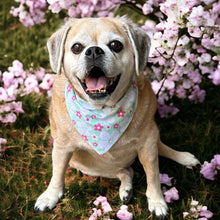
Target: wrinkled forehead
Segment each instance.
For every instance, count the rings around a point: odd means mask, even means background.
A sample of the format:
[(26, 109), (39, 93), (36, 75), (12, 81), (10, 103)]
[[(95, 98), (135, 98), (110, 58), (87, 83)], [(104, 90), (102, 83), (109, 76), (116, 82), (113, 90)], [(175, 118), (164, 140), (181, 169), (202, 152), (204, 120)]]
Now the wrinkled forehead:
[(75, 23), (72, 26), (68, 34), (67, 39), (68, 42), (78, 42), (88, 44), (95, 44), (104, 43), (113, 40), (118, 40), (125, 43), (126, 40), (127, 42), (127, 36), (123, 26), (120, 22), (115, 19), (103, 18), (89, 18), (87, 19), (80, 19)]

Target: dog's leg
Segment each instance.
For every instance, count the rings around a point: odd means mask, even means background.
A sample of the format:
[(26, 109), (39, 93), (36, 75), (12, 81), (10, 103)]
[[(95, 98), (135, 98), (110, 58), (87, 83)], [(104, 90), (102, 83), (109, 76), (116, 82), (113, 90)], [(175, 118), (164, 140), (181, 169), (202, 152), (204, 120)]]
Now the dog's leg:
[(116, 176), (120, 179), (121, 183), (119, 190), (119, 194), (120, 198), (123, 202), (125, 204), (127, 204), (131, 198), (132, 196), (133, 187), (132, 186), (133, 173), (133, 169), (131, 167), (127, 169), (124, 169), (117, 174)]
[(158, 147), (159, 155), (165, 157), (166, 157), (175, 161), (185, 166), (195, 166), (200, 163), (196, 158), (195, 156), (188, 152), (182, 152), (174, 150), (171, 148), (167, 146), (160, 141), (159, 140)]
[(34, 209), (35, 212), (42, 212), (44, 211), (53, 209), (58, 201), (62, 196), (63, 194), (63, 190), (65, 174), (69, 161), (72, 155), (72, 153), (66, 152), (62, 150), (56, 150), (56, 148), (54, 148), (52, 153), (53, 167), (53, 175), (51, 179), (50, 183), (46, 191), (42, 194), (40, 196), (37, 200)]
[(138, 155), (140, 161), (144, 168), (146, 174), (147, 180), (147, 190), (146, 195), (148, 199), (148, 208), (150, 212), (155, 213), (157, 217), (158, 216), (162, 217), (166, 215), (167, 214), (167, 210), (168, 208), (166, 203), (162, 194), (160, 182), (159, 172), (158, 155), (158, 149), (156, 143), (144, 148), (144, 147), (139, 150)]

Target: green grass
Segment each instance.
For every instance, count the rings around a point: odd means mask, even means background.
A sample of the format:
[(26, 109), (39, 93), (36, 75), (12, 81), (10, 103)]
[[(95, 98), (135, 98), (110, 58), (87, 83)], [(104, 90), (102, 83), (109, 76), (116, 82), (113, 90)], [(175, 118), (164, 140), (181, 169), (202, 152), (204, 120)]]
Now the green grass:
[[(35, 214), (33, 210), (36, 199), (46, 188), (51, 177), (52, 168), (51, 163), (51, 154), (52, 146), (48, 121), (48, 110), (49, 101), (44, 94), (31, 94), (22, 98), (25, 114), (20, 114), (17, 121), (12, 125), (0, 124), (0, 136), (8, 140), (5, 151), (0, 158), (0, 219), (86, 219), (91, 215), (93, 206), (92, 202), (100, 195), (106, 196), (114, 211), (110, 217), (115, 219), (115, 213), (122, 204), (118, 195), (119, 181), (102, 178), (91, 178), (73, 170), (68, 170), (66, 177), (66, 183), (64, 196), (55, 209), (47, 213)], [(176, 149), (192, 152), (202, 163), (206, 160), (210, 161), (215, 154), (219, 153), (220, 145), (220, 88), (212, 85), (208, 80), (203, 85), (207, 92), (205, 103), (195, 105), (185, 100), (183, 101), (175, 100), (175, 104), (182, 110), (175, 117), (168, 119), (161, 119), (157, 114), (156, 119), (161, 131), (161, 140)], [(49, 70), (49, 60), (46, 45), (46, 40), (59, 26), (64, 16), (47, 14), (47, 23), (30, 28), (26, 28), (9, 14), (10, 7), (15, 1), (0, 1), (0, 71), (6, 71), (14, 59), (18, 59), (23, 63), (25, 69), (43, 67)], [(164, 158), (160, 158), (160, 173), (167, 173), (174, 178), (172, 183), (179, 191), (180, 199), (168, 205), (170, 214), (167, 219), (182, 220), (182, 212), (189, 209), (192, 196), (214, 213), (213, 219), (218, 219), (220, 215), (220, 196), (219, 173), (215, 181), (206, 180), (200, 174), (200, 166), (191, 170)], [(143, 169), (137, 159), (133, 166), (135, 171), (134, 182), (134, 194), (129, 204), (129, 210), (133, 212), (135, 219), (152, 219), (147, 208), (147, 203), (145, 195), (146, 185), (145, 175)]]

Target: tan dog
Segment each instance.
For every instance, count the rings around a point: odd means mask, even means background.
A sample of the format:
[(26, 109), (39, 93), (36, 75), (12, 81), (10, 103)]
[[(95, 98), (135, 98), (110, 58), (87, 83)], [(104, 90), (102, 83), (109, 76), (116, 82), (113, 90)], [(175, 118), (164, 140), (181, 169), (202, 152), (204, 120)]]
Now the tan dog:
[[(137, 156), (143, 166), (147, 176), (147, 190), (146, 195), (148, 199), (148, 208), (158, 216), (163, 216), (167, 214), (167, 206), (162, 194), (160, 186), (158, 159), (158, 155), (166, 157), (186, 166), (194, 166), (200, 162), (191, 154), (187, 152), (180, 152), (173, 150), (165, 145), (160, 140), (159, 132), (154, 117), (157, 107), (157, 101), (149, 83), (144, 75), (140, 74), (146, 67), (150, 43), (149, 38), (145, 32), (126, 18), (86, 18), (84, 19), (73, 19), (68, 22), (60, 29), (52, 35), (48, 42), (48, 46), (52, 70), (58, 74), (53, 85), (53, 94), (50, 109), (50, 119), (52, 136), (54, 140), (54, 146), (52, 154), (53, 164), (53, 176), (47, 189), (37, 200), (35, 207), (35, 212), (42, 212), (48, 209), (54, 208), (56, 204), (63, 194), (64, 180), (65, 172), (68, 164), (86, 174), (120, 179), (121, 183), (119, 194), (122, 201), (126, 204), (131, 197), (132, 191), (132, 185), (133, 171), (130, 167)], [(136, 110), (128, 126), (121, 136), (105, 154), (101, 156), (92, 148), (88, 142), (75, 127), (71, 119), (67, 109), (65, 97), (66, 85), (67, 80), (78, 96), (78, 98), (83, 100), (94, 109), (101, 110), (103, 107), (108, 108), (119, 103), (126, 94), (131, 85), (134, 75), (136, 75), (138, 88), (138, 100)], [(83, 130), (89, 130), (86, 126)]]

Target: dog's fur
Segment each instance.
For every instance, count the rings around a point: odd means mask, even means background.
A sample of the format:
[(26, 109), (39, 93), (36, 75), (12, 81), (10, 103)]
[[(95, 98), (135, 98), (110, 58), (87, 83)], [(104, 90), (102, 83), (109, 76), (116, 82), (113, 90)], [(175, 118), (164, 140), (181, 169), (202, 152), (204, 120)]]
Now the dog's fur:
[[(146, 33), (126, 18), (122, 18), (98, 18), (72, 19), (56, 32), (51, 37), (48, 41), (48, 48), (52, 70), (58, 74), (53, 85), (53, 94), (50, 109), (50, 120), (52, 136), (54, 140), (54, 146), (52, 154), (53, 164), (53, 176), (47, 189), (38, 199), (35, 205), (35, 211), (40, 212), (54, 208), (56, 204), (63, 194), (64, 178), (66, 169), (68, 164), (88, 175), (101, 176), (109, 178), (118, 178), (121, 182), (119, 193), (121, 200), (125, 203), (129, 202), (132, 192), (132, 183), (133, 171), (131, 166), (137, 155), (147, 175), (147, 190), (146, 195), (148, 199), (148, 204), (149, 210), (159, 216), (167, 215), (167, 206), (162, 194), (160, 187), (159, 169), (158, 162), (158, 155), (166, 157), (186, 166), (194, 166), (200, 162), (191, 154), (187, 152), (179, 152), (174, 150), (163, 144), (160, 140), (159, 132), (156, 124), (154, 120), (154, 116), (157, 108), (157, 101), (150, 84), (146, 78), (141, 72), (145, 69), (150, 45), (150, 40)], [(88, 102), (94, 107), (98, 109), (105, 105), (110, 106), (118, 102), (123, 96), (127, 90), (135, 73), (136, 73), (138, 88), (138, 103), (136, 111), (132, 120), (128, 128), (120, 138), (114, 145), (103, 157), (96, 153), (81, 136), (77, 131), (72, 123), (68, 114), (65, 102), (65, 87), (67, 78), (79, 96)], [(95, 46), (101, 48), (104, 52), (103, 57), (101, 61), (94, 61), (94, 65), (98, 65), (105, 73), (106, 77), (114, 77), (118, 74), (121, 74), (119, 82), (112, 94), (100, 99), (91, 98), (83, 89), (79, 81), (85, 79), (88, 74), (89, 62), (86, 62), (86, 50)], [(116, 53), (109, 48), (108, 44), (114, 40), (120, 41), (123, 45), (122, 51)], [(81, 43), (85, 48), (78, 54), (74, 54), (71, 50), (73, 43)]]

